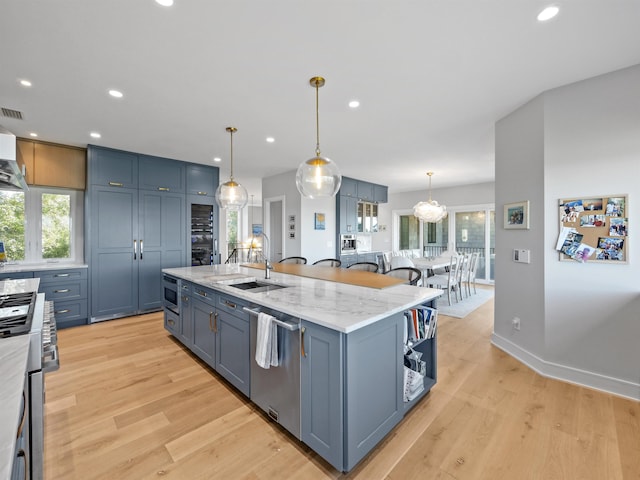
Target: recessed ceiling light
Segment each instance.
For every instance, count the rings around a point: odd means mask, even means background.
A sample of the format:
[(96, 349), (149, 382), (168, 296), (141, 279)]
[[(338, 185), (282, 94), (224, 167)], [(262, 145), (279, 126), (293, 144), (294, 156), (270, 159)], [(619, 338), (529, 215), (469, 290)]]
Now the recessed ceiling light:
[(559, 10), (560, 9), (556, 6), (548, 6), (539, 13), (537, 17), (537, 20), (542, 22), (547, 21), (553, 18), (558, 14)]
[(21, 85), (27, 87), (31, 87), (32, 85), (32, 84), (29, 80), (25, 79), (21, 79), (20, 82)]
[(120, 91), (114, 89), (110, 89), (112, 90), (109, 90), (109, 95), (110, 95), (115, 98), (121, 98), (123, 97), (123, 93)]
[(32, 137), (38, 137), (38, 134), (34, 132), (31, 132), (30, 135)]
[(266, 140), (266, 142), (270, 143), (274, 143), (275, 142), (275, 138), (273, 137), (267, 137)]
[(90, 135), (93, 138), (97, 138), (95, 139), (101, 138), (101, 134), (97, 132), (91, 132)]
[(221, 162), (221, 158), (219, 157), (215, 157), (214, 156), (213, 161), (217, 163)]
[(356, 100), (351, 100), (353, 101), (350, 101), (348, 105), (349, 105), (350, 108), (356, 108), (360, 106), (360, 102)]
[(157, 3), (162, 6), (168, 7), (173, 5), (173, 0), (156, 0), (156, 4)]

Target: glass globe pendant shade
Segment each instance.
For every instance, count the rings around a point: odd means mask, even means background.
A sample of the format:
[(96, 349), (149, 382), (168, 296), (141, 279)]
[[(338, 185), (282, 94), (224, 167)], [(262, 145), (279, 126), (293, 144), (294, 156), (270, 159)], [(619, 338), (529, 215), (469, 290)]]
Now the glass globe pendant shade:
[(436, 223), (445, 218), (447, 215), (446, 207), (443, 205), (439, 205), (437, 201), (433, 200), (431, 200), (424, 202), (420, 202), (413, 207), (414, 216), (425, 222), (432, 223)]
[(336, 164), (329, 159), (325, 157), (316, 156), (300, 164), (297, 171), (296, 178), (296, 185), (298, 190), (303, 196), (311, 199), (334, 196), (340, 188), (342, 178), (340, 173)]
[(220, 208), (227, 209), (232, 211), (237, 210), (241, 210), (248, 202), (248, 194), (246, 188), (233, 180), (230, 180), (220, 185), (219, 185), (216, 191), (215, 196), (216, 201)]

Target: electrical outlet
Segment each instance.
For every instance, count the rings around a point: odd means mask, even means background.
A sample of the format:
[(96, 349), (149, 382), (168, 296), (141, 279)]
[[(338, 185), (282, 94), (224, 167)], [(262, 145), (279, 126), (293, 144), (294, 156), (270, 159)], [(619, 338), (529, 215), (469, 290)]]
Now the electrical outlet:
[(514, 317), (512, 320), (512, 326), (514, 330), (520, 331), (521, 321), (519, 317)]

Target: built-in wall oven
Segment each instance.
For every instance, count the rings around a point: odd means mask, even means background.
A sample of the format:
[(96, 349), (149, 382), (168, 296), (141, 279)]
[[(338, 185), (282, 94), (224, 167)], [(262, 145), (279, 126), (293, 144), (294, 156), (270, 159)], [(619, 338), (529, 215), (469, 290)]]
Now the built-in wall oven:
[(176, 315), (179, 315), (178, 288), (178, 281), (176, 278), (166, 274), (163, 274), (163, 306), (167, 309), (171, 311)]
[(341, 234), (340, 239), (341, 239), (340, 248), (340, 252), (342, 255), (351, 254), (355, 254), (357, 249), (356, 236), (355, 234)]

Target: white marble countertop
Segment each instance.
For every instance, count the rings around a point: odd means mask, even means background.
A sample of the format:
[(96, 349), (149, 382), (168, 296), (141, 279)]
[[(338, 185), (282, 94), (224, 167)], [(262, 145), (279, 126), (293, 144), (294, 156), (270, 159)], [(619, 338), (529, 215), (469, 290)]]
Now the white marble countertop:
[(47, 262), (39, 263), (23, 264), (0, 262), (0, 274), (5, 273), (10, 273), (34, 271), (66, 269), (81, 268), (88, 268), (88, 264), (64, 262)]
[[(25, 379), (30, 336), (26, 334), (12, 337), (0, 338), (0, 404), (3, 408), (0, 408), (0, 446), (0, 480), (10, 480), (15, 453), (16, 434), (21, 418), (22, 395)], [(9, 293), (19, 293), (37, 291), (40, 279), (25, 279), (21, 280), (0, 281), (0, 294)]]
[[(442, 290), (404, 285), (381, 289), (362, 287), (274, 272), (272, 270), (270, 280), (264, 280), (264, 271), (235, 265), (204, 266), (164, 269), (163, 272), (185, 280), (229, 294), (241, 299), (286, 313), (344, 333), (349, 333), (418, 304), (442, 296)], [(267, 283), (287, 285), (287, 287), (266, 292), (253, 292), (232, 287), (230, 284), (256, 280)]]

